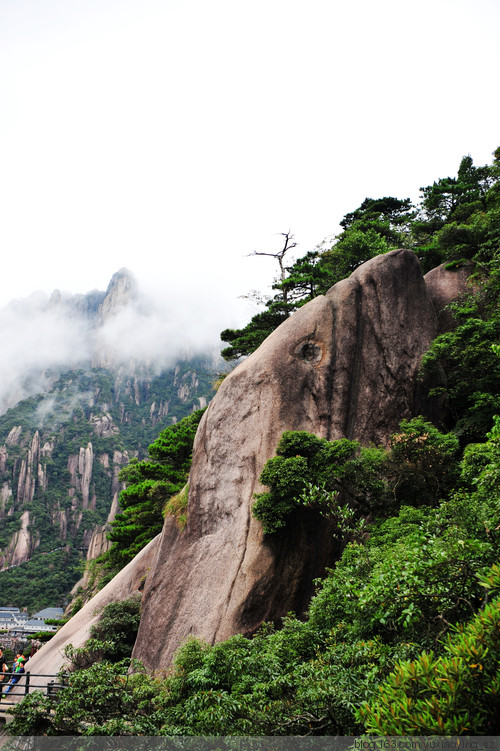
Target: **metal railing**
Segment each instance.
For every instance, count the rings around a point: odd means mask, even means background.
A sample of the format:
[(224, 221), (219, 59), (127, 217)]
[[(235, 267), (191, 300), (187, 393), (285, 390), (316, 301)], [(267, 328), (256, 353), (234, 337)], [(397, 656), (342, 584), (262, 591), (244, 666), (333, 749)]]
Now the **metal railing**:
[[(41, 689), (45, 690), (47, 696), (52, 698), (65, 688), (65, 684), (57, 680), (59, 675), (51, 674), (37, 674), (26, 671), (22, 673), (8, 672), (4, 674), (4, 681), (0, 683), (1, 698), (0, 705), (0, 713), (3, 714), (9, 711), (8, 707), (18, 704), (21, 698), (29, 694), (31, 690)], [(49, 682), (45, 681), (41, 683), (32, 681), (41, 678), (52, 678)], [(19, 679), (12, 684), (12, 677), (16, 677)], [(5, 690), (10, 686), (8, 694)], [(15, 700), (10, 700), (11, 695)]]

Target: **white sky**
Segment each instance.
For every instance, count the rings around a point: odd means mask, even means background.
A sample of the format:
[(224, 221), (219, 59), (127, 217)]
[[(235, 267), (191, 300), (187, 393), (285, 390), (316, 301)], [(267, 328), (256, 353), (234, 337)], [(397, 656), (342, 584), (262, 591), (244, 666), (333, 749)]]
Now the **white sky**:
[(496, 0), (301, 0), (0, 0), (0, 230), (1, 264), (0, 305), (38, 289), (80, 292), (105, 288), (115, 270), (127, 266), (145, 286), (151, 285), (184, 306), (219, 309), (220, 328), (248, 321), (248, 309), (234, 308), (235, 298), (253, 288), (265, 289), (275, 272), (272, 260), (245, 257), (254, 250), (278, 250), (281, 232), (293, 231), (299, 257), (339, 229), (338, 222), (367, 196), (418, 197), (419, 187), (456, 172), (462, 155), (470, 153), (476, 164), (490, 163), (493, 150), (500, 145), (500, 98), (497, 91), (500, 66), (500, 3)]

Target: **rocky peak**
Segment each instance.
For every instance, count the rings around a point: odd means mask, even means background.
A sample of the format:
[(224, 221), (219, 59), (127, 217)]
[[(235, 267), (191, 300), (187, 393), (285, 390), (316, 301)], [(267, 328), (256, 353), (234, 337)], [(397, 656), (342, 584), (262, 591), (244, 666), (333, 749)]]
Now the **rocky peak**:
[(109, 318), (117, 315), (122, 311), (129, 306), (133, 306), (137, 303), (138, 297), (138, 287), (134, 276), (128, 269), (122, 268), (112, 276), (103, 300), (98, 309), (98, 324), (103, 325)]
[(75, 294), (63, 293), (56, 288), (51, 295), (47, 306), (48, 310), (56, 313), (60, 313), (73, 319), (82, 319), (82, 321), (91, 321), (96, 318), (99, 308), (105, 297), (106, 293), (101, 291), (95, 290), (89, 292), (85, 294)]

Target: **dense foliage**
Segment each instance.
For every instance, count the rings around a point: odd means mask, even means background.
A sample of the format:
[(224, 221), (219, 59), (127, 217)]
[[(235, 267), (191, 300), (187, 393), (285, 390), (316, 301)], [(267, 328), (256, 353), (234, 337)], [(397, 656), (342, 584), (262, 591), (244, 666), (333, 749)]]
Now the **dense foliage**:
[(90, 667), (96, 662), (119, 662), (131, 656), (140, 623), (140, 596), (136, 595), (128, 599), (117, 602), (112, 602), (105, 606), (99, 616), (99, 620), (90, 627), (90, 637), (83, 647), (75, 648), (71, 645), (65, 649), (65, 655), (68, 660), (72, 670), (79, 670)]
[[(172, 673), (161, 680), (141, 673), (126, 676), (128, 663), (97, 663), (70, 676), (62, 699), (56, 703), (34, 693), (17, 709), (12, 731), (86, 734), (255, 735), (391, 733), (419, 733), (426, 727), (431, 734), (496, 732), (499, 641), (498, 629), (500, 582), (498, 529), (500, 525), (500, 425), (498, 420), (485, 442), (454, 458), (456, 485), (444, 487), (437, 504), (399, 505), (367, 522), (368, 533), (352, 537), (351, 528), (339, 530), (346, 543), (341, 559), (318, 588), (304, 620), (290, 614), (278, 628), (267, 623), (251, 640), (239, 635), (212, 647), (193, 638), (178, 651)], [(307, 445), (306, 434), (287, 434), (284, 444), (318, 448), (313, 436)], [(411, 701), (417, 690), (415, 681), (425, 682), (422, 702), (427, 701), (426, 726), (418, 704)], [(413, 425), (405, 423), (401, 436), (417, 436)], [(395, 701), (405, 706), (405, 711), (391, 712)], [(374, 481), (368, 464), (366, 486)], [(438, 472), (448, 476), (449, 464)], [(465, 670), (457, 670), (457, 658)], [(433, 455), (432, 441), (427, 450)]]
[[(299, 260), (276, 285), (277, 297), (267, 305), (269, 313), (284, 316), (371, 256), (400, 245), (416, 249), (425, 271), (441, 261), (473, 263), (477, 295), (456, 304), (457, 328), (434, 342), (424, 367), (441, 369), (441, 388), (449, 407), (446, 425), (434, 426), (420, 417), (403, 422), (386, 450), (361, 447), (353, 441), (327, 441), (303, 432), (286, 432), (260, 478), (267, 489), (255, 500), (254, 512), (267, 535), (282, 531), (309, 508), (334, 518), (343, 553), (318, 586), (305, 615), (290, 614), (277, 624), (264, 624), (251, 639), (238, 635), (212, 646), (192, 638), (178, 650), (171, 672), (161, 678), (146, 675), (137, 663), (104, 661), (71, 673), (59, 703), (34, 692), (16, 708), (11, 732), (88, 735), (344, 735), (370, 733), (376, 735), (494, 735), (499, 733), (500, 659), (500, 446), (499, 361), (498, 299), (500, 272), (500, 149), (491, 167), (476, 168), (469, 157), (463, 158), (456, 178), (445, 178), (423, 189), (420, 207), (388, 197), (366, 201), (342, 221), (343, 232), (332, 247)], [(254, 318), (254, 329), (231, 333), (231, 358), (250, 352), (264, 330)]]
[(464, 445), (469, 442), (481, 440), (490, 426), (492, 415), (500, 412), (500, 391), (498, 363), (493, 346), (500, 340), (500, 313), (498, 302), (500, 295), (500, 249), (495, 254), (484, 268), (490, 272), (478, 281), (479, 289), (475, 295), (460, 301), (453, 306), (458, 324), (457, 328), (436, 338), (428, 353), (424, 356), (423, 365), (425, 370), (431, 373), (435, 371), (446, 374), (444, 383), (433, 390), (433, 394), (439, 394), (445, 397), (449, 412), (448, 424), (452, 426)]
[(391, 437), (389, 451), (373, 447), (365, 448), (355, 441), (344, 439), (329, 441), (302, 431), (284, 433), (276, 451), (276, 456), (267, 461), (259, 480), (271, 490), (257, 495), (252, 510), (253, 515), (262, 522), (264, 532), (271, 533), (286, 525), (296, 508), (302, 506), (317, 508), (323, 514), (336, 520), (340, 528), (356, 513), (384, 513), (402, 503), (417, 505), (434, 504), (452, 487), (457, 472), (455, 459), (459, 445), (454, 433), (443, 434), (421, 416), (401, 422), (401, 431)]
[[(381, 732), (385, 735), (453, 735), (471, 734), (497, 736), (500, 732), (500, 675), (498, 667), (498, 657), (500, 649), (500, 603), (498, 599), (488, 605), (466, 626), (461, 628), (452, 636), (448, 636), (442, 655), (435, 657), (433, 653), (422, 653), (416, 661), (401, 663), (379, 688), (379, 692), (371, 704), (365, 703), (359, 711), (360, 718), (365, 721), (367, 733), (377, 734)], [(500, 584), (500, 572), (496, 566), (495, 579)]]
[(15, 606), (20, 602), (31, 613), (47, 607), (62, 606), (71, 588), (81, 575), (82, 568), (81, 561), (81, 553), (69, 546), (46, 553), (37, 553), (28, 561), (3, 571), (0, 577), (0, 584), (2, 595), (2, 602)]
[(177, 423), (163, 430), (148, 449), (149, 457), (141, 461), (134, 459), (120, 472), (120, 480), (127, 485), (120, 495), (121, 512), (114, 519), (108, 536), (112, 543), (111, 548), (103, 555), (98, 563), (108, 570), (107, 578), (129, 562), (139, 551), (161, 531), (163, 523), (163, 515), (169, 500), (179, 495), (186, 483), (191, 463), (192, 450), (196, 431), (204, 410), (197, 410)]

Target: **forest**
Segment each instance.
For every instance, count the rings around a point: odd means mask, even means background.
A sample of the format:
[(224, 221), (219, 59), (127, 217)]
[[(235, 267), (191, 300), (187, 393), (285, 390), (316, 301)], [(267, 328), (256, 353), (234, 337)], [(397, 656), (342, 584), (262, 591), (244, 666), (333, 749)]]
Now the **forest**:
[[(223, 355), (230, 363), (250, 354), (292, 312), (329, 288), (370, 258), (396, 248), (413, 249), (425, 272), (444, 262), (449, 269), (470, 266), (471, 294), (453, 304), (454, 329), (437, 337), (422, 361), (422, 379), (438, 370), (442, 377), (435, 389), (447, 406), (442, 423), (434, 425), (420, 415), (403, 421), (386, 448), (362, 446), (351, 440), (328, 441), (304, 432), (285, 432), (260, 477), (267, 490), (256, 498), (252, 511), (267, 535), (281, 535), (301, 514), (316, 513), (334, 521), (335, 533), (343, 549), (339, 560), (320, 582), (305, 614), (290, 613), (279, 623), (266, 623), (250, 638), (240, 634), (212, 646), (192, 637), (178, 651), (169, 674), (150, 676), (130, 655), (138, 623), (139, 601), (110, 605), (85, 648), (67, 650), (70, 668), (64, 677), (67, 686), (56, 701), (35, 691), (15, 709), (10, 733), (34, 735), (301, 736), (500, 735), (500, 310), (500, 148), (496, 149), (491, 165), (475, 166), (470, 155), (462, 158), (455, 177), (440, 178), (422, 190), (419, 204), (393, 197), (368, 198), (341, 220), (342, 233), (287, 266), (287, 255), (294, 245), (291, 233), (284, 233), (273, 297), (262, 301), (262, 308), (243, 329), (222, 331)], [(104, 574), (117, 571), (158, 531), (164, 514), (175, 514), (179, 524), (185, 523), (186, 486), (192, 445), (201, 411), (164, 430), (150, 447), (148, 459), (132, 463), (121, 472), (127, 487), (122, 494), (122, 510), (111, 531), (112, 548), (99, 563)]]

